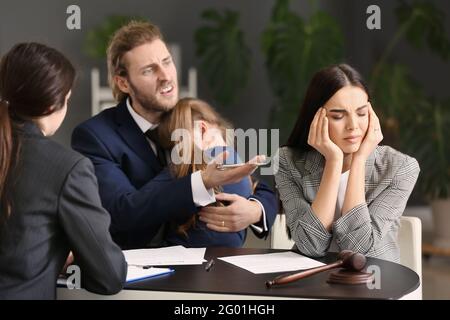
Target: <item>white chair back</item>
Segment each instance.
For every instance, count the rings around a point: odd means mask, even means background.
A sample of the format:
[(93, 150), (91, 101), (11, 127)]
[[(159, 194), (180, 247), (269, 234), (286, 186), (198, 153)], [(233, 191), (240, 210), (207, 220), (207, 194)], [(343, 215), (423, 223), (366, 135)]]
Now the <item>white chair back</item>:
[(400, 219), (400, 226), (398, 234), (398, 241), (400, 252), (400, 264), (401, 264), (411, 269), (417, 273), (420, 279), (421, 283), (418, 289), (403, 297), (402, 299), (422, 299), (422, 226), (421, 221), (418, 217), (402, 216)]
[(291, 249), (295, 243), (293, 240), (289, 239), (286, 228), (286, 218), (285, 214), (277, 214), (277, 215), (271, 230), (271, 248), (276, 249)]

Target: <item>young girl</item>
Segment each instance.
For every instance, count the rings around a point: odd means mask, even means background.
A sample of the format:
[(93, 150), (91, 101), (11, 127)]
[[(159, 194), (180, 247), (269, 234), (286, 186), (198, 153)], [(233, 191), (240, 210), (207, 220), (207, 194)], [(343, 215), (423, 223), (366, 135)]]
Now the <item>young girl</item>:
[[(177, 151), (177, 147), (183, 146), (181, 159), (173, 158), (167, 173), (177, 178), (183, 177), (195, 171), (205, 169), (208, 161), (218, 156), (225, 151), (229, 154), (223, 163), (228, 164), (242, 163), (238, 155), (227, 143), (226, 130), (230, 125), (210, 106), (201, 100), (190, 98), (184, 98), (179, 101), (172, 111), (163, 118), (158, 128), (159, 140), (164, 149)], [(241, 247), (245, 241), (246, 231), (232, 232), (218, 232), (208, 229), (205, 223), (200, 221), (195, 214), (187, 221), (176, 221), (170, 224), (166, 240), (169, 245), (183, 245), (187, 247), (207, 247), (212, 246)], [(239, 195), (246, 198), (252, 194), (252, 184), (249, 176), (236, 183), (226, 185), (214, 189), (215, 193), (222, 192)], [(172, 133), (178, 129), (183, 131), (177, 131), (185, 134), (181, 140), (176, 137), (176, 141), (172, 141)]]
[(275, 177), (290, 233), (298, 248), (303, 254), (315, 257), (323, 256), (327, 251), (337, 251), (348, 249), (374, 257), (395, 261), (399, 261), (399, 252), (397, 240), (399, 221), (419, 174), (419, 166), (416, 160), (387, 146), (378, 146), (383, 137), (379, 121), (371, 105), (369, 93), (359, 73), (346, 64), (328, 67), (316, 73), (309, 86), (297, 121), (286, 146), (280, 149), (279, 158), (279, 170)]

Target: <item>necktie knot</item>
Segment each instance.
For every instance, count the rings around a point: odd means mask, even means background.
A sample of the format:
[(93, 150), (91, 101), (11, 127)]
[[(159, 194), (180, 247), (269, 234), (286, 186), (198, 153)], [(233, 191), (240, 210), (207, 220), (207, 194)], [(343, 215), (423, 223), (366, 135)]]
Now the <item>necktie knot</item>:
[(158, 136), (157, 129), (148, 129), (145, 133), (146, 136), (156, 144), (160, 145)]

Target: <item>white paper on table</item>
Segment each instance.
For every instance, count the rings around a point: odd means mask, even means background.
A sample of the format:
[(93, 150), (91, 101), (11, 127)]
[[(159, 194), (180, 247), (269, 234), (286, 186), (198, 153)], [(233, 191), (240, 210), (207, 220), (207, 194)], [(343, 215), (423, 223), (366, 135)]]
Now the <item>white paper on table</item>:
[(307, 269), (324, 265), (323, 263), (290, 251), (284, 252), (263, 254), (243, 255), (217, 258), (256, 274), (282, 272), (301, 270)]
[(123, 251), (126, 260), (128, 264), (139, 265), (161, 266), (162, 265), (196, 265), (201, 264), (206, 261), (204, 258), (206, 248), (186, 248), (182, 246), (171, 246), (173, 247), (168, 247), (152, 249), (143, 249), (127, 250)]

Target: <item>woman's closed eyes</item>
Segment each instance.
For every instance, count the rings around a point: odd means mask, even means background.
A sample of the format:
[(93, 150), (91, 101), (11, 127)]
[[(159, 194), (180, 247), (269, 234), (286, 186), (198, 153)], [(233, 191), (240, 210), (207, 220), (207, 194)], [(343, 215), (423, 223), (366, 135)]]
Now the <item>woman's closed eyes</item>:
[[(335, 120), (339, 120), (343, 119), (345, 115), (348, 115), (348, 111), (344, 109), (331, 109), (327, 112), (331, 113), (331, 118)], [(368, 116), (367, 115), (367, 110), (368, 105), (365, 105), (358, 108), (357, 108), (356, 112), (357, 116), (362, 117)]]

